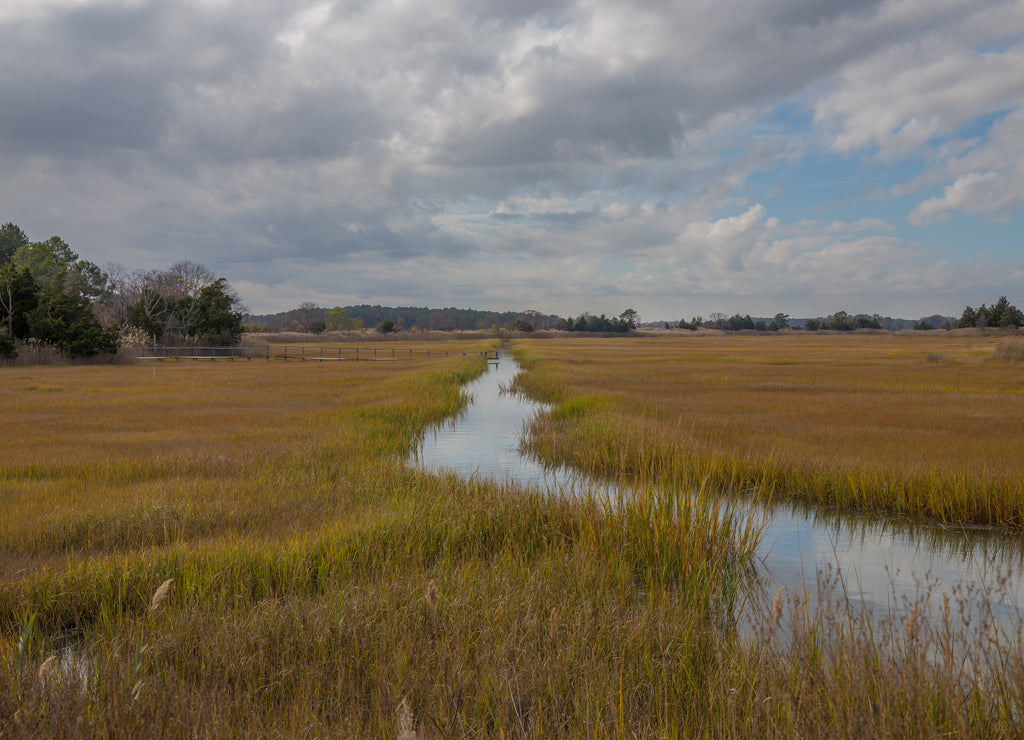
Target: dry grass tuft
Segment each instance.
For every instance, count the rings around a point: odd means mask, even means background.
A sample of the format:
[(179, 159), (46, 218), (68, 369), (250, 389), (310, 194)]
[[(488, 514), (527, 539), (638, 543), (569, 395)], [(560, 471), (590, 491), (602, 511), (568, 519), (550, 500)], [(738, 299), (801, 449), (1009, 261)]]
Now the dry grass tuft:
[(908, 644), (916, 641), (921, 628), (920, 620), (921, 616), (919, 605), (915, 603), (912, 608), (905, 621), (905, 636)]
[(999, 360), (1006, 362), (1024, 362), (1024, 341), (1018, 340), (1009, 340), (1000, 343), (994, 350), (994, 357)]

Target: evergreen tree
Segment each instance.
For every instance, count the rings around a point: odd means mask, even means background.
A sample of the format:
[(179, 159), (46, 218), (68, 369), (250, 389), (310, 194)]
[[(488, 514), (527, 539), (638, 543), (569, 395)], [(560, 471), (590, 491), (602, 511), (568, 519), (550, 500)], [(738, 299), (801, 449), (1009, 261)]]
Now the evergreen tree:
[(25, 232), (13, 223), (8, 222), (0, 226), (0, 266), (10, 262), (16, 252), (22, 247), (28, 244), (29, 240)]
[(228, 346), (237, 344), (243, 333), (241, 312), (235, 310), (235, 298), (229, 293), (226, 279), (220, 278), (203, 288), (196, 300), (198, 310), (194, 328), (195, 334), (208, 344)]
[(72, 358), (92, 356), (100, 352), (115, 352), (117, 348), (117, 329), (104, 330), (93, 312), (90, 301), (83, 294), (66, 291), (66, 274), (62, 270), (55, 274), (39, 294), (38, 305), (28, 314), (28, 328), (31, 336), (56, 347)]
[(970, 306), (966, 306), (960, 318), (956, 323), (956, 328), (984, 328), (989, 327), (1010, 328), (1024, 326), (1024, 314), (1016, 307), (1008, 302), (1007, 296), (1001, 296), (991, 307), (983, 303), (976, 309)]

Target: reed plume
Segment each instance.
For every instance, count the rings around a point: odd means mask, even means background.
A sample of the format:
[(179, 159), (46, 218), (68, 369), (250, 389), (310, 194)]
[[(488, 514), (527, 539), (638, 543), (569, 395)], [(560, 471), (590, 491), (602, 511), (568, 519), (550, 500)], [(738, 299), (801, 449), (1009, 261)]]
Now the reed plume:
[(773, 633), (776, 626), (782, 614), (783, 603), (783, 599), (785, 588), (784, 586), (780, 586), (773, 600), (771, 616), (769, 626), (769, 634)]
[(51, 655), (47, 657), (39, 667), (37, 675), (40, 680), (42, 680), (47, 671), (48, 671), (56, 656), (55, 655)]
[(153, 612), (158, 608), (160, 604), (166, 597), (173, 579), (173, 577), (163, 582), (153, 594), (149, 611)]
[(417, 740), (418, 736), (415, 730), (413, 714), (404, 696), (396, 711), (398, 730), (398, 740)]
[(427, 585), (426, 590), (426, 601), (432, 618), (436, 618), (438, 613), (439, 596), (437, 588), (434, 580), (430, 580)]

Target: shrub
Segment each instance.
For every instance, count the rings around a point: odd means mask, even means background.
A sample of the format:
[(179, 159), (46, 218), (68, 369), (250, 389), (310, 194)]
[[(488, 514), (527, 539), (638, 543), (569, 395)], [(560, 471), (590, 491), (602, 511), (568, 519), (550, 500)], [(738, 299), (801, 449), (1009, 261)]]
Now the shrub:
[(994, 351), (994, 357), (1000, 360), (1012, 362), (1024, 362), (1024, 342), (1020, 341), (1007, 341), (999, 344)]

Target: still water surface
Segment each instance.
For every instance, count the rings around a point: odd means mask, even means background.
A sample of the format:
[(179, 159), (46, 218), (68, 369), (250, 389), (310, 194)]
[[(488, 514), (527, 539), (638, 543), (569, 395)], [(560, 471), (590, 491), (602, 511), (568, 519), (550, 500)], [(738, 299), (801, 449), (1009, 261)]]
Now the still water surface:
[[(891, 517), (836, 513), (820, 507), (802, 507), (782, 504), (771, 507), (757, 557), (761, 580), (770, 594), (783, 585), (790, 594), (805, 592), (813, 603), (816, 598), (820, 575), (842, 576), (847, 596), (878, 616), (903, 609), (904, 598), (915, 601), (926, 586), (931, 585), (933, 607), (941, 603), (942, 594), (965, 598), (968, 587), (990, 589), (998, 619), (1011, 623), (1019, 617), (1024, 599), (1020, 574), (1024, 563), (1023, 538), (983, 529), (965, 530), (918, 524)], [(479, 476), (523, 486), (534, 486), (549, 492), (597, 490), (608, 493), (608, 485), (593, 482), (567, 468), (552, 470), (520, 452), (520, 439), (528, 422), (547, 407), (520, 395), (501, 391), (511, 383), (520, 368), (504, 350), (486, 373), (465, 388), (472, 400), (463, 414), (427, 432), (413, 462), (428, 469), (450, 469), (466, 477)], [(745, 514), (763, 518), (766, 512), (749, 508)], [(1001, 577), (1008, 578), (1003, 589), (993, 589)]]

